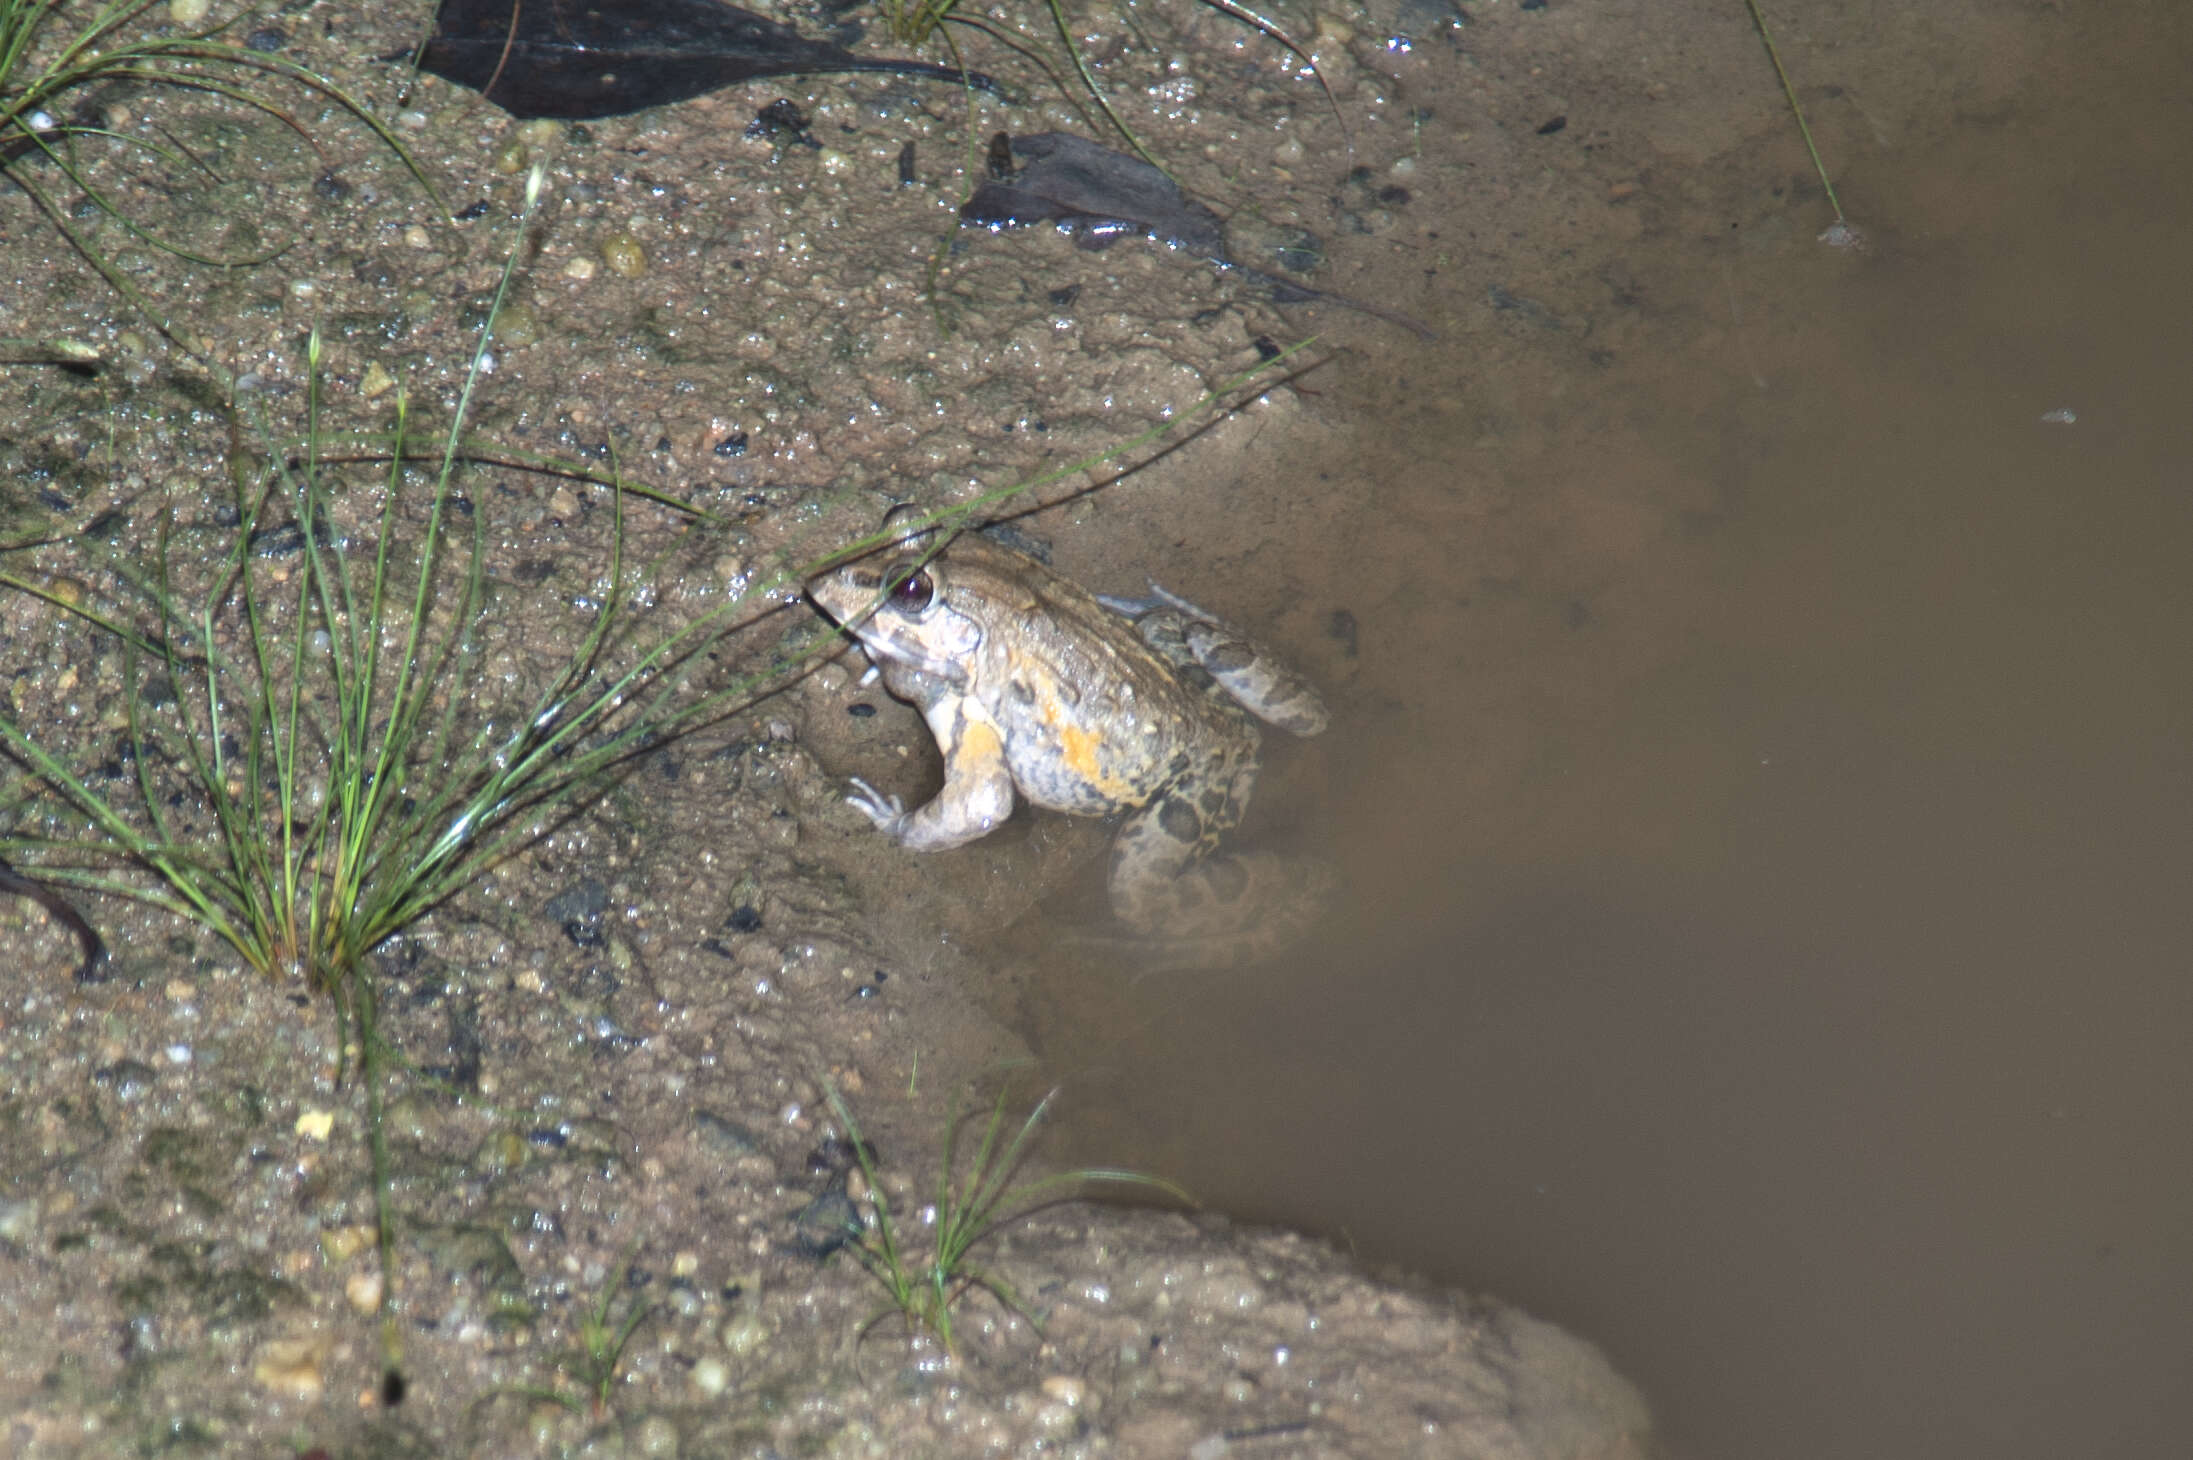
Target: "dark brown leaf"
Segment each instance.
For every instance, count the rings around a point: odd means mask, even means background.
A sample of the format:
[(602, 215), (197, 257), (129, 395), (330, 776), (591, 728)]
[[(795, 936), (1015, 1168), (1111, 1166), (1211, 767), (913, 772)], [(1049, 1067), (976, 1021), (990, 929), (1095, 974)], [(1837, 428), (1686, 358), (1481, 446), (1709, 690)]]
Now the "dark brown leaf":
[(581, 0), (443, 0), (435, 30), (420, 57), (421, 69), (480, 93), (516, 117), (600, 118), (683, 100), (732, 84), (761, 77), (832, 72), (880, 72), (931, 77), (996, 91), (995, 83), (985, 75), (917, 61), (861, 57), (839, 46), (805, 37), (790, 28), (716, 0), (634, 0), (598, 5)]
[(1430, 340), (1435, 332), (1406, 314), (1318, 289), (1242, 264), (1230, 256), (1224, 223), (1212, 209), (1186, 196), (1169, 176), (1151, 163), (1072, 134), (1050, 132), (1011, 138), (1007, 153), (1002, 132), (991, 142), (989, 176), (961, 208), (961, 221), (999, 229), (1049, 220), (1074, 233), (1083, 248), (1102, 248), (1124, 235), (1146, 235), (1196, 255), (1267, 287), (1276, 303), (1325, 302), (1383, 319)]

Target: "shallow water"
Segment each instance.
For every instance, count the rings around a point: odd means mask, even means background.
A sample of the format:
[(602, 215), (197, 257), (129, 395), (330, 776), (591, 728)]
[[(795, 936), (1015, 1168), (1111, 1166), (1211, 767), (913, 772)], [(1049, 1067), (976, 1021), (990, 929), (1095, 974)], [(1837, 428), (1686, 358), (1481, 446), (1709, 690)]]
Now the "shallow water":
[(1654, 1399), (1673, 1453), (1709, 1457), (2164, 1455), (2182, 1450), (2193, 1334), (2193, 899), (2193, 651), (2193, 425), (2184, 20), (2133, 7), (2138, 25), (2084, 34), (1980, 115), (1949, 110), (1848, 166), (1842, 197), (1872, 244), (1855, 255), (1811, 242), (1828, 217), (1817, 197), (1762, 214), (1740, 158), (1622, 256), (1629, 308), (1596, 358), (1553, 329), (1540, 367), (1397, 354), (1332, 385), (1359, 421), (1278, 498), (1360, 489), (1339, 516), (1281, 510), (1306, 601), (1356, 615), (1361, 656), (1324, 655), (1346, 710), (1327, 742), (1278, 760), (1264, 799), (1313, 804), (1274, 823), (1337, 848), (1355, 897), (1329, 939), (1278, 969), (1063, 992), (1038, 1042), (1077, 1084), (1090, 1149), (1184, 1177), (1215, 1207), (1328, 1232), (1361, 1252), (1505, 1297), (1600, 1341)]

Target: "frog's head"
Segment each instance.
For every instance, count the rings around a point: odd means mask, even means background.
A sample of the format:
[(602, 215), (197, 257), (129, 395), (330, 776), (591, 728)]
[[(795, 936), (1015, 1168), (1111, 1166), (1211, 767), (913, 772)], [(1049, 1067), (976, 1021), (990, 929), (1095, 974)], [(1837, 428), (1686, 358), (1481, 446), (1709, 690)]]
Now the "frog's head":
[[(813, 577), (805, 584), (807, 595), (822, 612), (859, 641), (874, 662), (895, 661), (948, 680), (964, 680), (966, 662), (983, 640), (982, 626), (952, 603), (952, 567), (936, 546), (932, 530), (900, 540), (886, 550)], [(911, 513), (915, 510), (900, 506), (884, 519), (885, 531)]]

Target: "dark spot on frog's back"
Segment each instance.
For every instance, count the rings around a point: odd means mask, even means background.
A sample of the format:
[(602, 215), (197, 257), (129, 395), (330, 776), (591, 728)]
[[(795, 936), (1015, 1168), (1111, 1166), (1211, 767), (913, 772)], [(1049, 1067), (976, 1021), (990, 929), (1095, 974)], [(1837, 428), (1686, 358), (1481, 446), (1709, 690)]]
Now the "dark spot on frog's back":
[(1213, 787), (1205, 789), (1200, 798), (1202, 814), (1208, 818), (1218, 818), (1226, 809), (1229, 794), (1224, 788)]
[(1157, 818), (1160, 827), (1170, 838), (1183, 843), (1194, 843), (1200, 838), (1202, 829), (1201, 819), (1193, 807), (1176, 798), (1168, 797), (1160, 807)]

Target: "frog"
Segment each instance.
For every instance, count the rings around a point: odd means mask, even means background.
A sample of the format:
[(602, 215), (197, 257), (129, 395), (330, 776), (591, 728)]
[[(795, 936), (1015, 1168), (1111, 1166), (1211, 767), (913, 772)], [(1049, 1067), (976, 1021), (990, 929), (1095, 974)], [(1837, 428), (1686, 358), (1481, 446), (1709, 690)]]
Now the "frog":
[(1220, 850), (1248, 805), (1258, 776), (1263, 724), (1303, 738), (1326, 730), (1330, 714), (1314, 688), (1267, 649), (1191, 602), (1152, 583), (1147, 598), (1099, 597), (1029, 554), (981, 532), (964, 531), (941, 546), (932, 532), (905, 537), (888, 551), (817, 575), (804, 585), (813, 604), (860, 645), (887, 690), (920, 711), (944, 759), (944, 787), (917, 809), (855, 777), (845, 800), (899, 847), (926, 853), (964, 846), (1003, 824), (1019, 799), (1067, 815), (1118, 818), (1106, 875), (1110, 907), (1129, 944), (1170, 966), (1221, 967), (1294, 940), (1320, 912), (1334, 881), (1323, 863), (1266, 852)]

